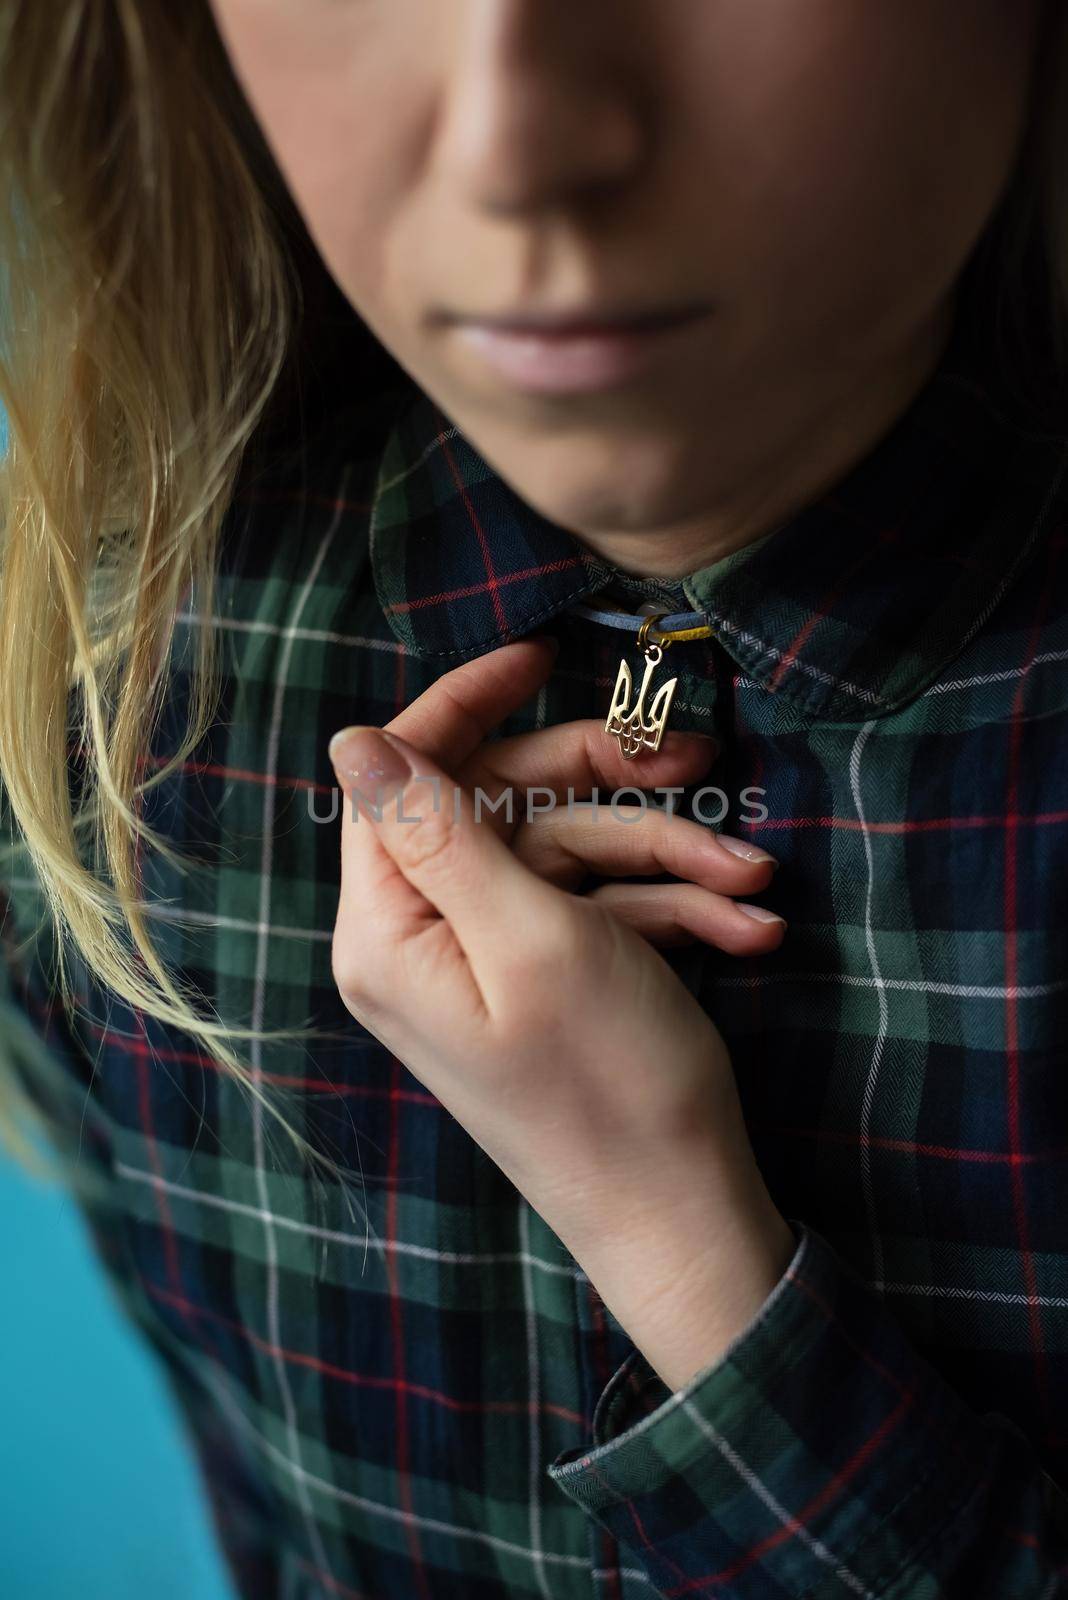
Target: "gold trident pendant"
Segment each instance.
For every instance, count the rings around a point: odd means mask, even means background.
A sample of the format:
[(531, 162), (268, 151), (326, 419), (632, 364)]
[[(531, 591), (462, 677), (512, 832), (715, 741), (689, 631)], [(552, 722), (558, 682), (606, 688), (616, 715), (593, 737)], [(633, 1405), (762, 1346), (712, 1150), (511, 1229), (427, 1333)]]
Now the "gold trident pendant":
[(670, 643), (670, 635), (663, 636), (662, 642), (647, 643), (648, 630), (657, 617), (667, 613), (660, 611), (645, 618), (637, 632), (637, 646), (644, 656), (644, 673), (634, 706), (627, 709), (633, 689), (633, 679), (630, 667), (625, 657), (620, 662), (604, 732), (617, 738), (624, 759), (634, 759), (644, 748), (656, 752), (661, 744), (678, 679), (673, 677), (657, 689), (646, 716), (644, 710), (645, 698), (654, 669), (662, 658), (664, 648)]

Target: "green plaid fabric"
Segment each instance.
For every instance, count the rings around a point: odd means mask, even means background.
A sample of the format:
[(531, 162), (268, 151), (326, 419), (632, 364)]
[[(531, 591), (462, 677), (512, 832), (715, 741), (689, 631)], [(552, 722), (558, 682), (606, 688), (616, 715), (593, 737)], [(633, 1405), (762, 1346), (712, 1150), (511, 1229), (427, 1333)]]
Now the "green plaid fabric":
[[(675, 584), (618, 573), (517, 498), (425, 395), (401, 378), (370, 393), (353, 370), (299, 443), (248, 470), (227, 522), (215, 615), (190, 600), (178, 643), (218, 628), (226, 660), (223, 703), (205, 744), (145, 802), (147, 820), (196, 860), (186, 873), (149, 856), (143, 874), (164, 954), (207, 1006), (234, 1023), (315, 1029), (306, 1042), (250, 1047), (248, 1060), (308, 1138), (357, 1174), (349, 1190), (310, 1175), (272, 1121), (178, 1031), (133, 1012), (79, 973), (79, 1015), (64, 1018), (49, 991), (50, 948), (32, 879), (12, 871), (6, 885), (5, 984), (70, 1089), (34, 1090), (100, 1184), (86, 1211), (117, 1293), (160, 1357), (185, 1412), (238, 1589), (251, 1600), (566, 1600), (1045, 1597), (1068, 1593), (1068, 733), (1067, 438), (1022, 418), (957, 336), (937, 373), (875, 448), (827, 495), (753, 545)], [(556, 632), (562, 648), (548, 684), (499, 734), (606, 714), (625, 632), (588, 615), (600, 591), (634, 611), (649, 597), (710, 619), (713, 640), (672, 646), (673, 725), (717, 733), (723, 746), (700, 816), (770, 848), (782, 863), (765, 898), (789, 923), (779, 951), (749, 960), (691, 944), (665, 953), (727, 1039), (758, 1164), (799, 1244), (762, 1311), (722, 1357), (673, 1394), (651, 1369), (563, 1245), (431, 1093), (342, 1007), (329, 968), (339, 886), (337, 796), (325, 746), (340, 725), (387, 722), (453, 664), (534, 630)], [(174, 747), (188, 698), (187, 653), (178, 649), (171, 709), (150, 757)]]

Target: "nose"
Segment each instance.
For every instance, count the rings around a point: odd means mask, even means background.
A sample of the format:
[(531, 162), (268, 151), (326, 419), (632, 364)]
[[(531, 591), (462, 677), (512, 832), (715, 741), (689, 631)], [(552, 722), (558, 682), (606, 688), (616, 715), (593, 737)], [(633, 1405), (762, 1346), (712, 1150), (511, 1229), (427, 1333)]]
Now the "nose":
[(516, 215), (605, 196), (632, 181), (647, 152), (648, 134), (634, 68), (618, 47), (625, 30), (625, 0), (460, 0), (453, 44), (453, 59), (442, 81), (442, 101), (436, 136), (435, 161), (473, 206), (493, 215)]

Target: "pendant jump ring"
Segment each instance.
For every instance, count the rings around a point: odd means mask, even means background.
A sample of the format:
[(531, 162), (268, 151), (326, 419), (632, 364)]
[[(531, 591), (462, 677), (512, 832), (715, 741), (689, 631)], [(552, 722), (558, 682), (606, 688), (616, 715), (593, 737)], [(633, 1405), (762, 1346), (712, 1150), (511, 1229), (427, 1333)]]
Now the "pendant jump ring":
[(667, 614), (666, 609), (663, 608), (646, 616), (639, 628), (637, 635), (637, 647), (648, 654), (651, 649), (670, 642), (670, 637), (666, 635), (660, 640), (656, 641), (652, 647), (648, 643), (648, 632), (653, 622)]

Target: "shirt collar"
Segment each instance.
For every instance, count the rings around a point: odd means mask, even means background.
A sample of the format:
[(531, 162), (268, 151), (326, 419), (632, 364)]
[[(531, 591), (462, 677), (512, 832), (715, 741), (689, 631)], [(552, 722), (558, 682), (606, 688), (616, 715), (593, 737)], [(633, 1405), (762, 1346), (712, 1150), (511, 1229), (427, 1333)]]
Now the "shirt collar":
[[(935, 372), (877, 444), (825, 494), (750, 545), (669, 585), (648, 585), (681, 596), (711, 624), (715, 637), (748, 677), (808, 717), (851, 719), (885, 715), (916, 697), (964, 647), (989, 614), (1054, 515), (1064, 479), (1066, 443), (1063, 431), (1035, 432), (1033, 418), (1021, 422), (959, 323)], [(378, 597), (390, 626), (403, 645), (417, 656), (458, 663), (538, 629), (585, 595), (619, 581), (620, 573), (569, 532), (534, 510), (500, 478), (430, 398), (413, 385), (387, 433), (371, 507), (371, 564)], [(643, 588), (630, 579), (623, 585), (634, 598)]]

